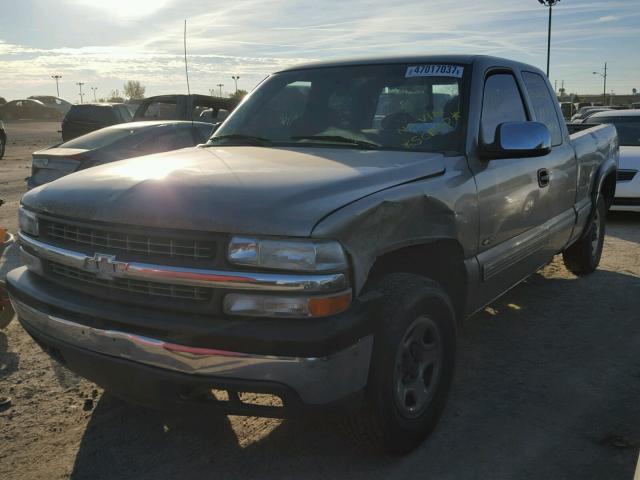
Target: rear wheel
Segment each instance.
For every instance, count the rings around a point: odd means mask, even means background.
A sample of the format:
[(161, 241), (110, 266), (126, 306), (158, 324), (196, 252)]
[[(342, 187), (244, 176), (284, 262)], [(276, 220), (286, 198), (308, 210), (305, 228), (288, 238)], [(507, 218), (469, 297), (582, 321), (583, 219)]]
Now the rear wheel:
[(456, 328), (454, 311), (446, 294), (438, 284), (426, 278), (410, 274), (391, 274), (382, 278), (376, 289), (385, 294), (383, 316), (374, 340), (374, 348), (366, 400), (362, 412), (351, 419), (350, 426), (352, 433), (375, 448), (397, 453), (404, 453), (412, 450), (432, 431), (443, 411), (455, 368), (456, 342)]
[(591, 273), (597, 269), (601, 258), (604, 242), (606, 222), (606, 205), (604, 199), (600, 197), (596, 206), (596, 210), (585, 236), (571, 246), (563, 252), (563, 260), (566, 267), (573, 273), (577, 275), (583, 275)]

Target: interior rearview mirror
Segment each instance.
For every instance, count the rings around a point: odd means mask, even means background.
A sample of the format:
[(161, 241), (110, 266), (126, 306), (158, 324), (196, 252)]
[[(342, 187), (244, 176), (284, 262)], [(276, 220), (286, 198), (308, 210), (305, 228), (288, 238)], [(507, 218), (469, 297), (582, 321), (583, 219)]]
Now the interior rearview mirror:
[(531, 157), (543, 156), (551, 152), (551, 138), (549, 130), (543, 123), (531, 121), (503, 122), (496, 129), (494, 142), (491, 144), (482, 144), (480, 150), (481, 157), (487, 159)]

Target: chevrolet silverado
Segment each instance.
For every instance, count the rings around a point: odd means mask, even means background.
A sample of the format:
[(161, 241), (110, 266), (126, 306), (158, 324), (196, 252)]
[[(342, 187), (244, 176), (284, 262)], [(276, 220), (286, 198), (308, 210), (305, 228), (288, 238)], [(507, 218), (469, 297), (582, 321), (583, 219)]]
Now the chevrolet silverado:
[(218, 128), (206, 145), (117, 162), (75, 173), (28, 192), (22, 200), (18, 238), (25, 265), (8, 273), (7, 286), (20, 323), (45, 350), (68, 368), (127, 400), (162, 408), (282, 417), (317, 409), (346, 408), (352, 430), (392, 451), (409, 452), (433, 429), (444, 408), (455, 369), (457, 333), (461, 322), (561, 254), (569, 270), (580, 276), (596, 270), (603, 248), (606, 212), (614, 199), (619, 144), (614, 127), (602, 124), (570, 135), (547, 77), (536, 67), (495, 57), (454, 55), (372, 59), (318, 63), (285, 69), (266, 78)]

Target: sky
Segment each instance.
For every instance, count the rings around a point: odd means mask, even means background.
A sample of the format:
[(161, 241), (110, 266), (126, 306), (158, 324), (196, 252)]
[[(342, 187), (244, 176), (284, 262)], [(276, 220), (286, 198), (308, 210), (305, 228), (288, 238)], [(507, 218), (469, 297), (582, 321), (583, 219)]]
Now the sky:
[[(0, 0), (0, 95), (8, 100), (34, 95), (55, 95), (56, 87), (51, 75), (61, 75), (60, 96), (75, 103), (79, 100), (77, 82), (84, 82), (85, 100), (94, 98), (90, 87), (97, 87), (97, 97), (105, 96), (128, 80), (139, 80), (146, 88), (147, 96), (166, 93), (186, 93), (183, 52), (183, 21), (187, 19), (187, 44), (191, 93), (208, 93), (222, 82), (225, 95), (235, 89), (232, 75), (239, 75), (238, 88), (249, 90), (270, 73), (297, 63), (334, 58), (409, 54), (455, 53), (488, 54), (506, 57), (546, 68), (548, 10), (535, 0), (373, 0), (235, 0), (226, 2), (195, 0)], [(554, 8), (550, 80), (560, 88), (563, 80), (567, 92), (602, 93), (602, 77), (592, 74), (603, 70), (605, 60), (608, 64), (607, 93), (630, 94), (633, 87), (640, 90), (640, 0), (563, 0)]]

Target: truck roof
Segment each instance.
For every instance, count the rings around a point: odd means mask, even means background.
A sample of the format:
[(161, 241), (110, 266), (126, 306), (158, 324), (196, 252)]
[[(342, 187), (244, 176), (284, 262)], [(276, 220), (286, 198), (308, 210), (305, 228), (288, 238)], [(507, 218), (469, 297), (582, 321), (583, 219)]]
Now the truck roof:
[(507, 66), (517, 69), (540, 70), (532, 66), (505, 58), (484, 55), (452, 54), (439, 54), (437, 55), (416, 55), (394, 56), (382, 56), (349, 58), (334, 60), (312, 62), (293, 66), (279, 70), (278, 73), (288, 71), (292, 71), (304, 69), (309, 69), (333, 67), (354, 66), (384, 64), (400, 64), (413, 63), (417, 64), (436, 63), (471, 64), (477, 61), (496, 66)]

